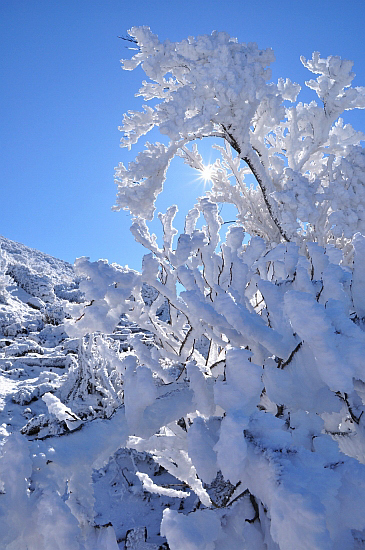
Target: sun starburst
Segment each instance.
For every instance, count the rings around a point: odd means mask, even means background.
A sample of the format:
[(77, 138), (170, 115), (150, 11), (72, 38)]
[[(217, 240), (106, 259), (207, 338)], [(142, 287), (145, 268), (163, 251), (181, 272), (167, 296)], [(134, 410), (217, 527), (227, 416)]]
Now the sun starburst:
[(212, 175), (213, 169), (212, 165), (204, 165), (200, 172), (200, 178), (206, 183), (212, 179)]

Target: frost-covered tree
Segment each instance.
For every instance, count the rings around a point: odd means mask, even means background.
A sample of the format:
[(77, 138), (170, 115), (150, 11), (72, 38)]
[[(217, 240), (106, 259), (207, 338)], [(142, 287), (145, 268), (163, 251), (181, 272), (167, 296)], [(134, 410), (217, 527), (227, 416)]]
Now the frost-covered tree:
[[(134, 216), (132, 235), (148, 249), (141, 273), (80, 259), (76, 267), (87, 278), (82, 287), (92, 304), (75, 325), (78, 331), (108, 330), (121, 314), (154, 334), (154, 344), (147, 346), (135, 336), (122, 358), (125, 415), (129, 436), (127, 446), (147, 452), (197, 494), (200, 503), (192, 513), (165, 511), (161, 529), (172, 549), (193, 548), (344, 549), (364, 544), (365, 516), (362, 504), (365, 494), (364, 395), (365, 238), (360, 235), (365, 232), (365, 155), (360, 143), (363, 135), (339, 118), (344, 110), (365, 107), (365, 89), (352, 87), (352, 63), (336, 57), (321, 59), (318, 53), (302, 64), (319, 77), (305, 83), (317, 93), (321, 103), (295, 103), (301, 87), (287, 79), (270, 83), (271, 50), (259, 50), (256, 44), (242, 44), (221, 32), (176, 43), (162, 42), (145, 27), (130, 30), (138, 52), (123, 65), (128, 71), (141, 65), (147, 76), (138, 94), (154, 105), (124, 116), (123, 145), (130, 147), (156, 126), (168, 140), (168, 144), (146, 142), (145, 148), (127, 168), (121, 163), (116, 172), (118, 195), (116, 209), (127, 208)], [(162, 191), (169, 163), (177, 155), (196, 170), (206, 170), (195, 141), (214, 136), (221, 156), (210, 169), (211, 188), (186, 216), (185, 229), (174, 245), (176, 205), (159, 215), (165, 233), (161, 248), (145, 223), (153, 217), (157, 195)], [(218, 203), (231, 203), (237, 207), (237, 223), (231, 227), (224, 243), (220, 243)], [(146, 284), (156, 292), (152, 301), (144, 300), (142, 289)], [(146, 490), (160, 490), (143, 473)], [(156, 313), (165, 302), (169, 314), (163, 318)], [(257, 186), (245, 184), (246, 174), (254, 175)], [(221, 493), (212, 491), (218, 477), (221, 481)], [(196, 227), (200, 215), (206, 221), (201, 230)], [(244, 245), (246, 232), (252, 237)]]
[[(146, 101), (154, 100), (154, 107), (144, 106), (144, 112), (131, 111), (123, 118), (124, 146), (130, 147), (156, 126), (169, 140), (168, 145), (147, 143), (145, 148), (127, 168), (121, 163), (116, 172), (118, 187), (117, 209), (126, 208), (136, 216), (151, 220), (154, 210), (154, 201), (162, 190), (168, 164), (175, 155), (181, 155), (193, 168), (202, 169), (202, 160), (196, 148), (188, 149), (188, 143), (208, 137), (222, 138), (224, 145), (216, 147), (222, 152), (222, 160), (215, 163), (211, 176), (213, 184), (210, 194), (211, 201), (233, 203), (237, 208), (239, 221), (250, 234), (260, 235), (269, 243), (315, 241), (322, 245), (333, 243), (341, 247), (357, 231), (364, 231), (364, 153), (359, 144), (364, 135), (338, 117), (346, 110), (365, 107), (364, 88), (350, 87), (354, 76), (351, 62), (332, 56), (324, 60), (315, 52), (310, 60), (301, 59), (303, 65), (319, 77), (305, 83), (315, 91), (322, 104), (295, 102), (301, 86), (281, 78), (277, 83), (269, 81), (271, 74), (269, 66), (274, 59), (272, 50), (259, 50), (256, 44), (243, 44), (223, 33), (187, 39), (179, 43), (162, 42), (147, 28), (132, 28), (131, 35), (138, 45), (138, 53), (124, 63), (124, 69), (131, 70), (141, 65), (147, 77), (138, 93)], [(255, 175), (257, 187), (247, 188), (244, 177), (248, 173)]]
[[(271, 82), (269, 64), (275, 59), (271, 50), (259, 50), (256, 44), (242, 44), (222, 33), (163, 44), (146, 26), (129, 31), (138, 52), (123, 64), (128, 71), (140, 65), (148, 77), (137, 94), (154, 104), (124, 115), (124, 146), (130, 147), (156, 126), (169, 143), (145, 143), (145, 148), (127, 168), (121, 163), (115, 172), (118, 186), (117, 209), (126, 208), (134, 215), (132, 233), (148, 250), (141, 273), (80, 259), (75, 268), (86, 278), (82, 287), (92, 304), (74, 326), (77, 331), (108, 330), (122, 314), (154, 335), (153, 345), (147, 346), (136, 337), (131, 340), (132, 350), (122, 356), (125, 416), (129, 435), (127, 446), (150, 453), (156, 461), (193, 490), (200, 501), (191, 514), (165, 509), (161, 529), (172, 549), (331, 549), (358, 548), (365, 544), (365, 447), (364, 430), (365, 376), (364, 372), (365, 262), (365, 154), (360, 142), (364, 135), (339, 118), (344, 110), (365, 107), (365, 88), (352, 88), (352, 63), (333, 56), (323, 60), (318, 53), (302, 64), (319, 77), (305, 83), (316, 92), (321, 103), (295, 103), (301, 87), (287, 79)], [(162, 247), (148, 229), (171, 160), (178, 155), (196, 170), (206, 170), (195, 141), (214, 136), (221, 158), (210, 168), (211, 188), (186, 215), (185, 229), (174, 244), (176, 205), (159, 215), (164, 234)], [(237, 207), (237, 220), (220, 244), (218, 203), (231, 203)], [(153, 301), (144, 299), (142, 290), (146, 284), (155, 291)], [(159, 491), (158, 486), (141, 474), (147, 490)], [(167, 302), (169, 314), (162, 318), (156, 311)], [(258, 185), (246, 185), (245, 175), (253, 174)], [(196, 223), (201, 215), (206, 224), (199, 230)]]

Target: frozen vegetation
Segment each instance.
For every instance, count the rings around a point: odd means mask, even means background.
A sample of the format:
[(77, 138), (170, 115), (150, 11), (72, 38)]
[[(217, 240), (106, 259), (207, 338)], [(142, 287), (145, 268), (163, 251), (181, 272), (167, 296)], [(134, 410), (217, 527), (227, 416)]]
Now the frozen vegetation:
[[(0, 277), (0, 358), (1, 376), (0, 533), (2, 548), (9, 550), (276, 550), (348, 550), (365, 548), (365, 277), (365, 154), (360, 142), (364, 136), (339, 117), (346, 110), (365, 107), (365, 88), (352, 87), (352, 63), (333, 56), (301, 61), (315, 76), (305, 84), (319, 96), (309, 104), (297, 102), (300, 86), (287, 79), (272, 83), (269, 66), (274, 60), (272, 51), (240, 43), (223, 33), (164, 44), (146, 27), (129, 31), (137, 52), (123, 67), (129, 71), (141, 65), (147, 76), (138, 94), (154, 105), (125, 115), (122, 146), (131, 147), (157, 126), (165, 143), (148, 143), (127, 168), (120, 163), (115, 174), (118, 187), (116, 210), (126, 208), (133, 214), (132, 235), (148, 249), (139, 272), (102, 260), (76, 259), (75, 267), (1, 238)], [(159, 214), (164, 238), (160, 244), (148, 228), (171, 161), (176, 155), (206, 176), (207, 171), (194, 141), (214, 137), (221, 158), (209, 167), (210, 189), (187, 214), (183, 233), (174, 228), (176, 205)], [(222, 240), (219, 204), (228, 202), (236, 207), (237, 217)], [(247, 175), (255, 177), (255, 185), (247, 185)]]

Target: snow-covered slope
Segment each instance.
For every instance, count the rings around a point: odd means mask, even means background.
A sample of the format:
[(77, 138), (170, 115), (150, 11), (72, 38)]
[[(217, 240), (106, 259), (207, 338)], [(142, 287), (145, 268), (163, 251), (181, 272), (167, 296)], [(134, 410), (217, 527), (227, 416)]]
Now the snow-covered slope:
[[(196, 496), (185, 493), (181, 483), (154, 462), (148, 454), (125, 448), (126, 442), (122, 379), (119, 370), (121, 355), (130, 348), (132, 336), (147, 340), (152, 336), (123, 320), (112, 335), (90, 334), (80, 340), (68, 337), (64, 325), (67, 309), (83, 299), (72, 265), (0, 236), (0, 549), (61, 550), (79, 549), (114, 550), (121, 548), (153, 550), (169, 548), (159, 532), (163, 509), (168, 508), (190, 511), (197, 504)], [(158, 480), (159, 494), (144, 489), (147, 480)], [(218, 488), (221, 496), (230, 488), (222, 486)], [(219, 482), (209, 490), (215, 492)], [(161, 486), (166, 488), (161, 495)]]
[(74, 281), (75, 277), (72, 265), (64, 261), (51, 256), (4, 237), (0, 235), (0, 246), (2, 250), (6, 252), (9, 265), (21, 265), (42, 276), (48, 277), (55, 284)]
[(22, 290), (31, 296), (31, 302), (37, 304), (37, 297), (46, 303), (52, 303), (56, 301), (56, 297), (73, 301), (78, 301), (79, 297), (77, 290), (77, 279), (74, 273), (73, 266), (66, 262), (52, 257), (13, 241), (0, 236), (0, 249), (5, 257), (7, 266), (6, 271), (12, 278), (17, 287), (13, 289), (13, 293), (20, 297), (20, 300), (26, 303), (29, 298), (20, 291)]

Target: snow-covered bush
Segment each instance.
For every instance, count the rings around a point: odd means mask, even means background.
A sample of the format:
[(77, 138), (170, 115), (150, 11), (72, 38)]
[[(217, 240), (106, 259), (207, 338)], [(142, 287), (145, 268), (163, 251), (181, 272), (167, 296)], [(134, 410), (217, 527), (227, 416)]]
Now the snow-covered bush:
[[(225, 539), (248, 548), (265, 548), (264, 541), (278, 544), (280, 548), (351, 548), (352, 531), (365, 529), (365, 515), (359, 511), (365, 492), (365, 477), (362, 416), (363, 409), (365, 336), (362, 327), (361, 301), (365, 293), (353, 285), (364, 266), (364, 238), (357, 234), (353, 242), (355, 249), (353, 270), (341, 266), (341, 253), (331, 245), (325, 249), (309, 241), (302, 253), (296, 244), (284, 242), (272, 247), (258, 237), (252, 237), (248, 245), (242, 245), (244, 230), (239, 226), (232, 227), (220, 252), (216, 252), (219, 225), (217, 205), (203, 198), (196, 209), (205, 216), (207, 226), (181, 235), (176, 249), (167, 248), (145, 256), (140, 279), (159, 290), (159, 298), (149, 306), (142, 299), (140, 286), (135, 285), (127, 301), (117, 301), (118, 291), (137, 274), (120, 271), (112, 285), (99, 286), (99, 297), (89, 309), (100, 330), (108, 329), (103, 314), (106, 301), (116, 304), (112, 316), (123, 311), (131, 321), (136, 320), (155, 335), (154, 347), (147, 347), (137, 339), (132, 339), (133, 351), (125, 354), (122, 362), (125, 414), (130, 435), (128, 447), (151, 454), (163, 467), (190, 487), (211, 512), (204, 512), (195, 527), (177, 514), (167, 511), (162, 526), (171, 548), (184, 548), (173, 541), (191, 537), (191, 529), (208, 530), (212, 548), (221, 548)], [(208, 487), (219, 474), (232, 485), (232, 492), (221, 507), (209, 495)], [(164, 297), (169, 301), (171, 315), (167, 322), (155, 315), (159, 303)], [(92, 272), (98, 273), (98, 263), (88, 265), (91, 293), (94, 285)], [(209, 341), (208, 354), (202, 355), (199, 345), (203, 336)], [(177, 295), (177, 282), (186, 289)], [(213, 530), (205, 526), (205, 521), (217, 525)], [(88, 311), (78, 324), (87, 323)], [(241, 516), (241, 527), (234, 526)]]
[(80, 341), (77, 354), (69, 370), (67, 377), (57, 393), (63, 403), (69, 406), (81, 419), (92, 419), (98, 417), (109, 418), (121, 404), (123, 394), (121, 377), (117, 368), (119, 364), (118, 357), (115, 352), (116, 345), (107, 340), (100, 335), (87, 335)]
[(79, 281), (75, 281), (70, 283), (64, 283), (58, 284), (54, 286), (54, 291), (57, 297), (61, 299), (70, 301), (71, 302), (82, 302), (84, 298), (82, 293), (79, 289)]
[(45, 324), (50, 324), (56, 326), (61, 324), (65, 317), (65, 313), (63, 307), (61, 303), (55, 303), (51, 304), (46, 304), (42, 311), (43, 320)]
[(13, 264), (8, 267), (8, 272), (18, 285), (31, 295), (39, 298), (44, 302), (49, 303), (53, 303), (55, 299), (55, 294), (53, 289), (53, 285), (49, 278), (45, 275), (40, 275), (30, 268), (24, 265)]
[(5, 252), (0, 245), (0, 303), (6, 304), (9, 297), (9, 294), (6, 287), (9, 286), (10, 278), (7, 274), (7, 260)]

